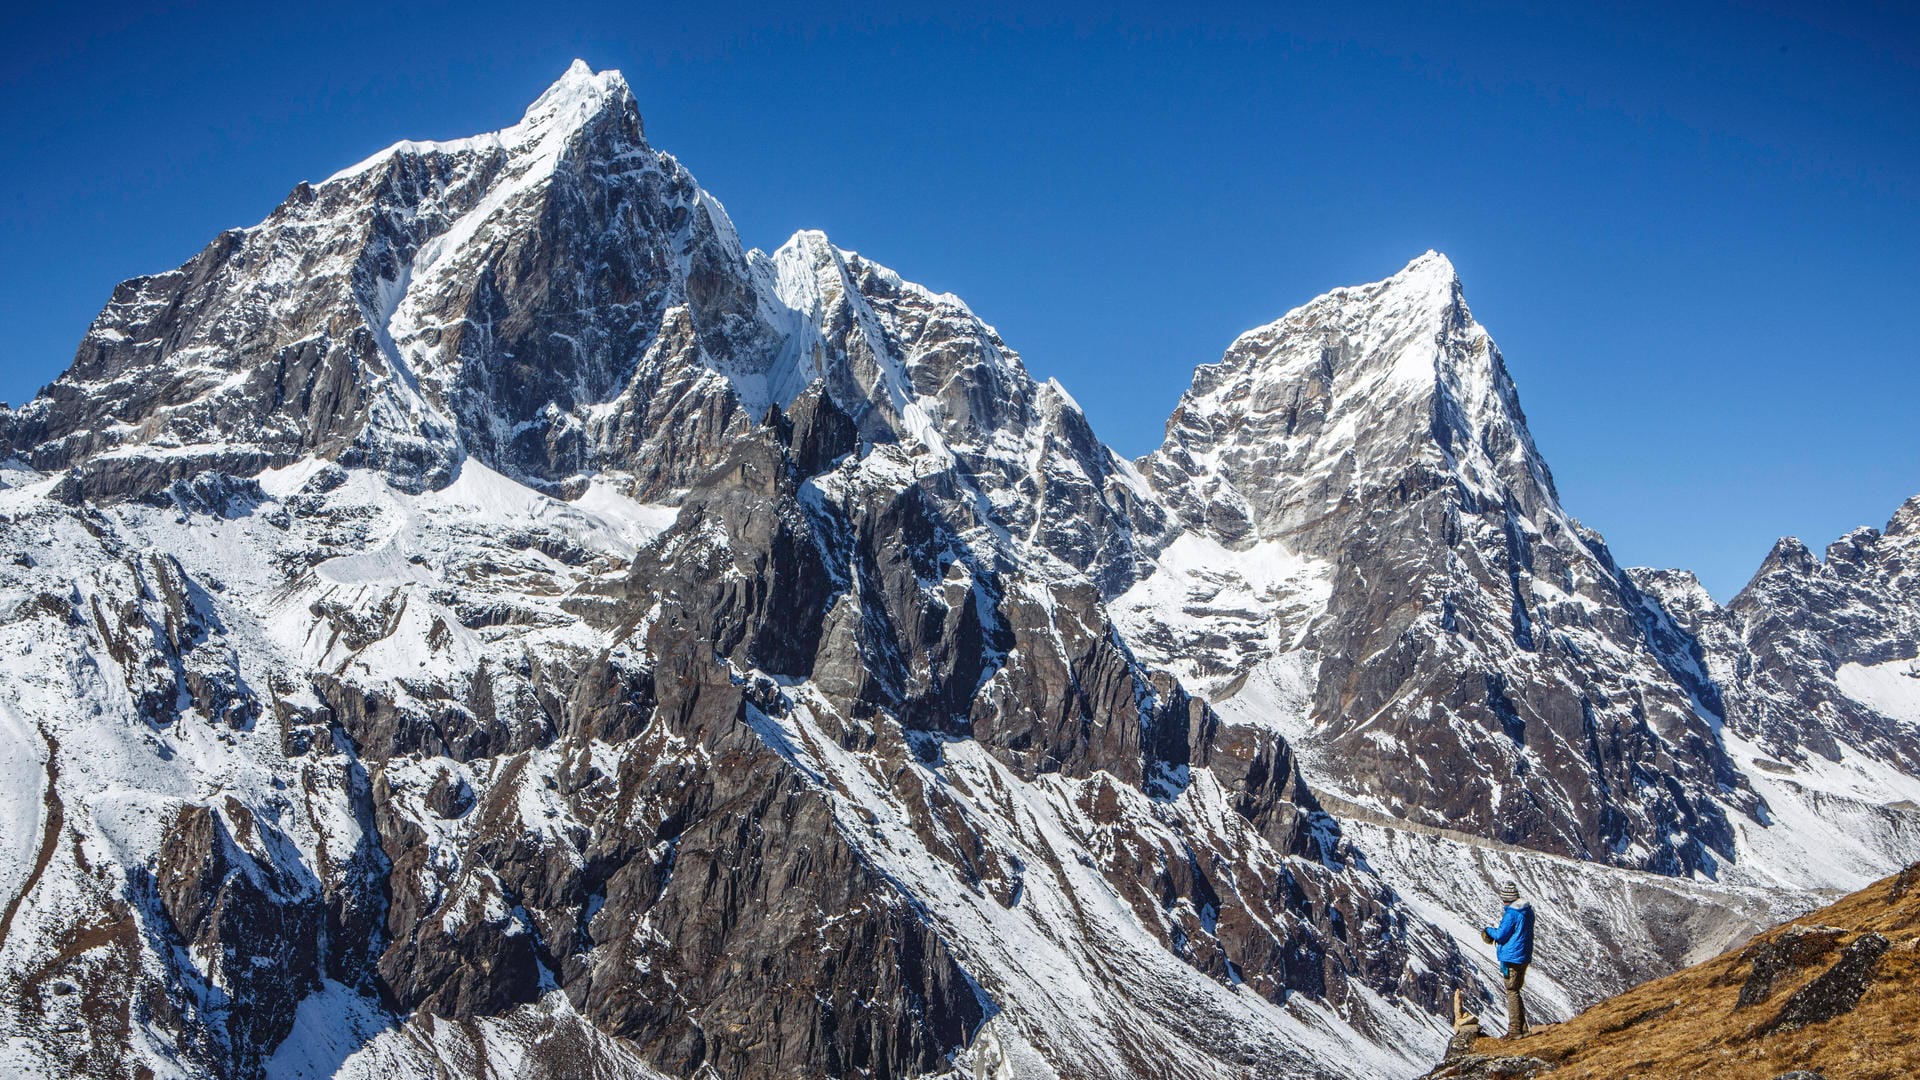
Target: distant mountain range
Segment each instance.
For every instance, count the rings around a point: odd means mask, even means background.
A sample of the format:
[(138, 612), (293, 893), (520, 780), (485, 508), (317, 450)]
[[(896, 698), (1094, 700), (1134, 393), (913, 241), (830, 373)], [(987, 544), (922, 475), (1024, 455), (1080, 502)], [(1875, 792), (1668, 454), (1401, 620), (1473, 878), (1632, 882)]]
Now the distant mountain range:
[(402, 142), (319, 183), (303, 183), (261, 224), (225, 233), (178, 270), (122, 283), (58, 381), (0, 421), (0, 902), (0, 1066), (42, 1077), (1411, 1077), (1444, 1049), (1456, 986), (1498, 1020), (1497, 974), (1474, 929), (1497, 916), (1494, 883), (1515, 878), (1540, 909), (1542, 951), (1528, 989), (1549, 1019), (1700, 958), (1920, 857), (1920, 498), (1816, 555), (1787, 539), (1725, 607), (1682, 571), (1625, 568), (1562, 507), (1503, 360), (1445, 257), (1429, 251), (1383, 282), (1335, 290), (1238, 339), (1219, 363), (1199, 367), (1154, 453), (1130, 462), (1102, 443), (1065, 387), (1039, 380), (969, 307), (804, 231), (771, 254), (743, 249), (721, 204), (647, 139), (626, 82), (578, 62), (507, 130), (447, 143)]

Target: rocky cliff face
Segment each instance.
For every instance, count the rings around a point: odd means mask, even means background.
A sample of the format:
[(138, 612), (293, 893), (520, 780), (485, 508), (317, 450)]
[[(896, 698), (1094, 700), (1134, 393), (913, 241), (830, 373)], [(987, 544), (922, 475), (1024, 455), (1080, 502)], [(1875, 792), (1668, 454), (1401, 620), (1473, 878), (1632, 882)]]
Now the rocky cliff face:
[[(1399, 1076), (1424, 1067), (1456, 985), (1490, 1003), (1488, 963), (1456, 945), (1496, 875), (1526, 881), (1567, 950), (1540, 966), (1548, 1012), (1564, 1011), (1764, 923), (1811, 887), (1847, 882), (1920, 843), (1911, 814), (1887, 804), (1846, 857), (1797, 870), (1790, 855), (1829, 843), (1811, 807), (1915, 790), (1903, 683), (1916, 614), (1904, 526), (1803, 567), (1773, 566), (1724, 611), (1667, 575), (1625, 571), (1560, 507), (1502, 363), (1441, 256), (1301, 308), (1200, 370), (1155, 456), (1126, 463), (967, 306), (804, 232), (772, 254), (742, 250), (720, 205), (646, 138), (625, 82), (577, 64), (510, 129), (453, 143), (404, 143), (292, 196), (261, 225), (227, 234), (181, 270), (124, 284), (48, 393), (0, 420), (0, 649), (7, 798), (0, 953), (9, 1067), (29, 1076)], [(1685, 930), (1647, 935), (1646, 911)]]

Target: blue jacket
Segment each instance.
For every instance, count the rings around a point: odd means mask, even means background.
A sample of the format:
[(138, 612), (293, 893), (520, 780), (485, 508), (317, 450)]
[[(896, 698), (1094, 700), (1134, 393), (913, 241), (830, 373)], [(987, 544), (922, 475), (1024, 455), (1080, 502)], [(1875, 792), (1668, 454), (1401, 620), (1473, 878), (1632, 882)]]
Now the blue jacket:
[(1531, 962), (1535, 913), (1527, 899), (1521, 899), (1505, 908), (1498, 928), (1489, 927), (1486, 931), (1498, 945), (1497, 958), (1505, 964), (1527, 964)]

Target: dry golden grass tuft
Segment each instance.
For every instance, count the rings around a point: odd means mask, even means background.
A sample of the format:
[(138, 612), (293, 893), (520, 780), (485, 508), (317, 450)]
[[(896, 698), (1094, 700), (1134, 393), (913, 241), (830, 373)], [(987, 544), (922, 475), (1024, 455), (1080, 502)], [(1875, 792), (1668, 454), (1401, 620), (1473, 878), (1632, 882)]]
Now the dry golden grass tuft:
[[(1714, 959), (1642, 985), (1592, 1007), (1565, 1023), (1537, 1028), (1533, 1034), (1515, 1041), (1479, 1040), (1474, 1053), (1532, 1056), (1551, 1063), (1550, 1080), (1768, 1080), (1795, 1069), (1816, 1070), (1828, 1080), (1912, 1080), (1920, 1075), (1920, 863), (1827, 907), (1761, 934), (1747, 944)], [(1850, 1012), (1799, 1026), (1779, 1023), (1788, 1002), (1843, 959), (1849, 947), (1875, 933), (1890, 943), (1873, 963), (1866, 989)], [(1827, 993), (1837, 979), (1832, 978), (1800, 998), (1800, 1016), (1810, 998), (1844, 1001), (1849, 995)], [(1875, 941), (1856, 949), (1855, 969), (1862, 969)], [(1751, 1004), (1736, 1007), (1749, 983)]]

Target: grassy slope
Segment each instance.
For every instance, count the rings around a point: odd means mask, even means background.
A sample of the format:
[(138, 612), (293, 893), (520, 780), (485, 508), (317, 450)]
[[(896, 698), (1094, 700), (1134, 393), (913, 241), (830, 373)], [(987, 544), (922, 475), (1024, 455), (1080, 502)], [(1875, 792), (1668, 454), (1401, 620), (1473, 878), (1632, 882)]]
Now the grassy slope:
[[(1909, 1080), (1920, 1075), (1920, 864), (1837, 902), (1758, 936), (1750, 943), (1714, 959), (1642, 985), (1595, 1005), (1566, 1023), (1542, 1027), (1520, 1041), (1479, 1040), (1474, 1053), (1534, 1056), (1554, 1064), (1551, 1080), (1768, 1080), (1789, 1069), (1819, 1069), (1828, 1080)], [(1846, 946), (1864, 934), (1878, 931), (1892, 944), (1880, 958), (1872, 982), (1852, 1012), (1792, 1031), (1767, 1031), (1790, 996), (1832, 966)], [(1836, 927), (1843, 930), (1830, 949), (1781, 977), (1764, 1001), (1737, 1010), (1735, 1006), (1761, 943), (1775, 941), (1795, 925)]]

